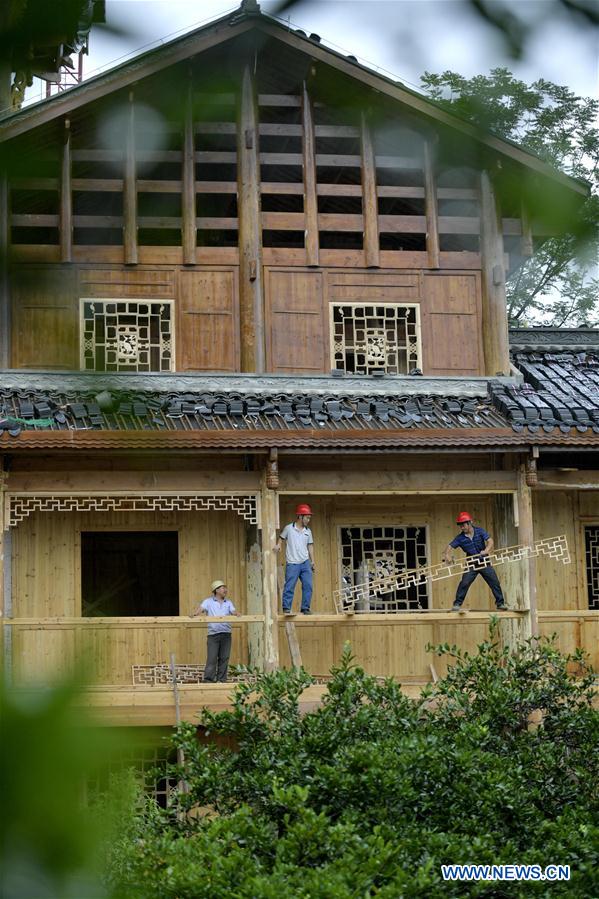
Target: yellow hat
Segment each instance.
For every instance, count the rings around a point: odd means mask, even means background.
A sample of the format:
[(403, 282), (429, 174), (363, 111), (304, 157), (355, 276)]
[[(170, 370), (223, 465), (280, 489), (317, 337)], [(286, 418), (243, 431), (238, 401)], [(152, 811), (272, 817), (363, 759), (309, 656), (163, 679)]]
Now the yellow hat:
[(212, 582), (211, 587), (211, 591), (214, 593), (219, 587), (226, 586), (225, 582), (221, 580), (216, 580)]

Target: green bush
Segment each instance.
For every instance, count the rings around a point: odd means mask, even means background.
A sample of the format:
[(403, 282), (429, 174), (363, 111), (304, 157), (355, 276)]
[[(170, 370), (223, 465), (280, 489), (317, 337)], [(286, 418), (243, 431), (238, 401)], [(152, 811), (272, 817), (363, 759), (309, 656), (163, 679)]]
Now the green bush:
[[(236, 751), (198, 743), (195, 725), (183, 724), (173, 740), (185, 753), (186, 765), (175, 773), (189, 785), (171, 810), (138, 814), (128, 836), (114, 842), (109, 854), (109, 882), (124, 899), (195, 899), (220, 896), (257, 899), (311, 897), (318, 899), (479, 896), (595, 896), (599, 865), (598, 776), (599, 716), (593, 709), (593, 676), (581, 655), (562, 657), (549, 641), (529, 641), (513, 652), (500, 649), (493, 633), (473, 657), (444, 645), (436, 651), (450, 654), (453, 664), (445, 678), (426, 689), (419, 701), (407, 699), (392, 680), (381, 683), (354, 666), (348, 649), (335, 669), (321, 708), (300, 716), (297, 700), (311, 679), (304, 671), (259, 675), (256, 684), (238, 685), (231, 712), (201, 714), (201, 722), (208, 732), (234, 738)], [(571, 881), (550, 883), (443, 882), (442, 863), (571, 864)], [(209, 813), (199, 817), (188, 813), (199, 806)]]

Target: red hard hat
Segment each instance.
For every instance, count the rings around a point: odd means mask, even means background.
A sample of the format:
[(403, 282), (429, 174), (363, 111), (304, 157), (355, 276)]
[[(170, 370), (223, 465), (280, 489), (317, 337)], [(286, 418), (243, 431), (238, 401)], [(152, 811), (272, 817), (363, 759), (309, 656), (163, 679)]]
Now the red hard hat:
[(463, 511), (458, 514), (456, 521), (457, 524), (461, 524), (463, 523), (472, 521), (472, 516), (467, 512)]
[(312, 515), (311, 507), (308, 504), (302, 503), (297, 506), (295, 512), (296, 516), (305, 515)]

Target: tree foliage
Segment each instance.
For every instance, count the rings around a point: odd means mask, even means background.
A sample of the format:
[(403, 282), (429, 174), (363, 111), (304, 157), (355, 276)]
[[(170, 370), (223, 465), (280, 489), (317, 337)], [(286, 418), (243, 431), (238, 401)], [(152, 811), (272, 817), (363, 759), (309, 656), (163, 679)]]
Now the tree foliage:
[[(110, 887), (126, 899), (198, 899), (229, 896), (263, 899), (404, 897), (593, 895), (599, 852), (599, 800), (597, 796), (599, 717), (592, 707), (593, 679), (581, 655), (562, 657), (550, 642), (529, 641), (513, 652), (501, 648), (495, 630), (473, 658), (445, 645), (438, 650), (453, 657), (450, 672), (417, 701), (406, 698), (393, 680), (381, 682), (354, 666), (348, 649), (335, 669), (321, 707), (301, 716), (297, 700), (311, 678), (303, 671), (259, 675), (256, 683), (237, 686), (232, 712), (203, 712), (202, 723), (208, 732), (234, 740), (236, 750), (199, 742), (194, 725), (181, 725), (174, 741), (185, 752), (185, 767), (175, 771), (190, 787), (175, 806), (163, 814), (140, 815), (128, 825), (128, 836), (114, 845), (108, 865)], [(441, 863), (488, 863), (571, 864), (573, 877), (568, 883), (509, 884), (509, 893), (498, 883), (454, 883), (442, 881)]]
[(599, 103), (596, 99), (578, 97), (566, 87), (541, 79), (529, 85), (517, 79), (506, 68), (497, 68), (485, 76), (481, 75), (468, 79), (450, 70), (440, 74), (425, 73), (421, 79), (423, 86), (436, 101), (475, 124), (481, 129), (518, 143), (565, 173), (591, 183), (591, 195), (581, 211), (585, 232), (592, 240), (581, 246), (573, 236), (555, 237), (545, 241), (530, 258), (514, 272), (507, 285), (508, 315), (512, 326), (522, 326), (530, 323), (563, 326), (599, 323), (599, 282), (596, 276), (596, 228), (599, 217), (599, 129), (597, 125)]

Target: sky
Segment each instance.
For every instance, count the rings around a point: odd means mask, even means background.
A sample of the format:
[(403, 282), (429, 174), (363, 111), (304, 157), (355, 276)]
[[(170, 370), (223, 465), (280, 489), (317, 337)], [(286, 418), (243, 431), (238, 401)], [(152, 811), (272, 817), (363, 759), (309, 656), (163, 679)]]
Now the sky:
[[(467, 77), (488, 72), (492, 67), (505, 66), (526, 82), (541, 77), (569, 87), (578, 95), (599, 95), (599, 34), (563, 14), (549, 14), (555, 7), (551, 0), (495, 0), (496, 4), (517, 3), (519, 15), (536, 24), (522, 60), (512, 60), (500, 39), (460, 0), (301, 0), (284, 17), (308, 33), (316, 32), (329, 45), (358, 57), (361, 62), (381, 69), (412, 87), (418, 87), (420, 74), (425, 71), (438, 72), (451, 69)], [(84, 73), (94, 74), (162, 41), (166, 41), (237, 8), (240, 4), (227, 0), (106, 0), (107, 24), (125, 32), (120, 37), (101, 27), (94, 27), (90, 40), (90, 55), (85, 61)], [(263, 11), (272, 12), (274, 3), (261, 2)], [(28, 97), (29, 101), (39, 99), (35, 94), (36, 84)]]

